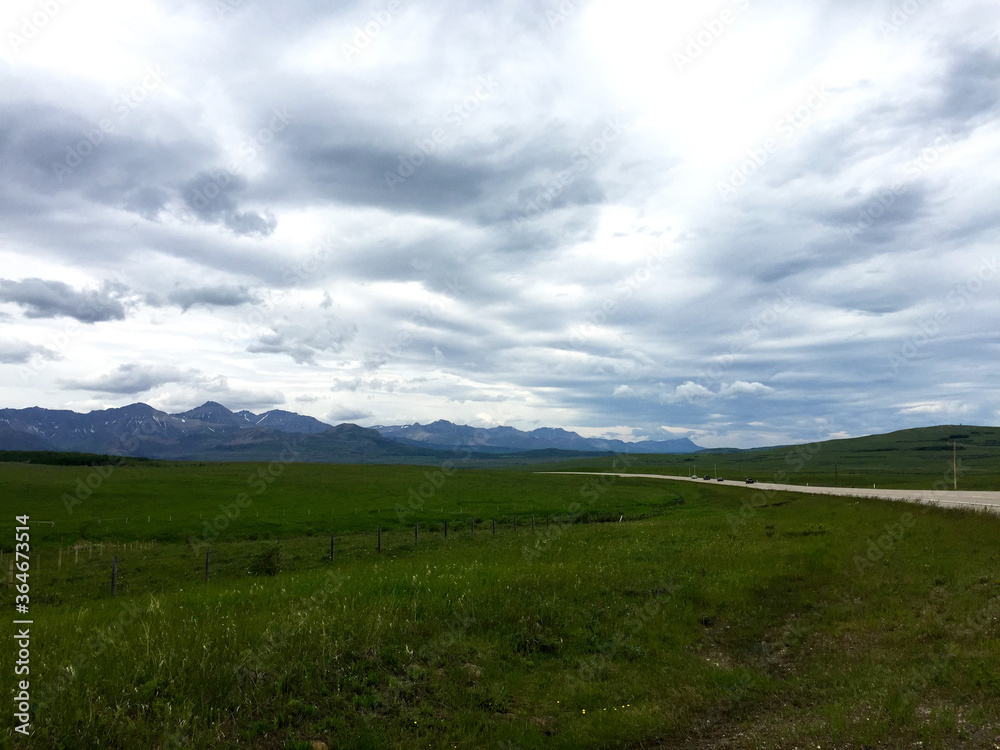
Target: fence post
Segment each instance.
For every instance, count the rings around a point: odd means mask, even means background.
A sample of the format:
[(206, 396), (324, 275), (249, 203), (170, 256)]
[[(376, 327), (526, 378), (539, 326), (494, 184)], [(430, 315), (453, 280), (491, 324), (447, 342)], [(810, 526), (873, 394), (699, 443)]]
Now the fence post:
[(514, 515), (513, 518), (513, 530), (516, 534), (517, 526), (517, 522), (516, 515)]
[(377, 552), (380, 553), (381, 551), (381, 527), (379, 526), (377, 530)]
[(331, 533), (330, 544), (330, 558), (333, 562), (335, 558), (335, 537), (333, 533)]
[(495, 516), (492, 520), (492, 534), (495, 535), (496, 531), (496, 529)]
[(112, 564), (111, 587), (111, 596), (115, 597), (116, 593), (117, 583), (117, 556), (114, 556)]
[(531, 514), (531, 528), (533, 534), (535, 531), (535, 521), (534, 514)]
[(209, 580), (210, 576), (210, 547), (206, 549), (205, 575), (206, 584)]
[(546, 527), (547, 532), (549, 529), (549, 516), (547, 513), (545, 517)]
[(447, 539), (448, 531), (448, 522), (444, 520), (444, 536), (445, 540)]

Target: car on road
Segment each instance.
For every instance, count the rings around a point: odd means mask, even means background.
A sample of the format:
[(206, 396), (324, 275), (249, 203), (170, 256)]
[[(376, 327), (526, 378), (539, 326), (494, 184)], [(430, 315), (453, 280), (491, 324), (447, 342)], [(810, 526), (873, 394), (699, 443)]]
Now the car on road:
[(706, 481), (710, 481), (711, 479), (710, 475), (706, 475), (702, 478)]
[(717, 480), (718, 482), (722, 482), (725, 480), (721, 477), (718, 477)]
[(746, 484), (754, 484), (755, 482), (756, 481), (752, 478), (747, 478), (745, 481)]
[(698, 479), (698, 476), (694, 474), (690, 477), (693, 479)]

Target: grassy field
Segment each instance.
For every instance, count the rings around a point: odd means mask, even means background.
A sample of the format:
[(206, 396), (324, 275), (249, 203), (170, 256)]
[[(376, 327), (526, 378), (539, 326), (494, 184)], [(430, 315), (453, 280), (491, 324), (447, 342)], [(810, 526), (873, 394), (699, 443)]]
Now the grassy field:
[[(29, 513), (38, 565), (32, 572), (32, 685), (35, 731), (26, 741), (3, 723), (0, 746), (16, 748), (310, 748), (315, 740), (336, 748), (581, 748), (994, 747), (1000, 728), (1000, 518), (896, 503), (783, 493), (780, 500), (740, 515), (749, 488), (467, 469), (283, 464), (147, 464), (117, 468), (0, 465), (0, 490), (13, 538), (14, 514)], [(13, 675), (14, 648), (0, 648), (0, 674)], [(119, 557), (119, 595), (109, 596), (110, 559)], [(204, 581), (205, 551), (211, 547), (212, 579)], [(3, 605), (12, 613), (13, 589), (2, 588)], [(599, 468), (636, 470), (606, 458)], [(330, 560), (330, 531), (337, 533), (336, 559)], [(382, 552), (375, 551), (377, 527), (383, 527)]]

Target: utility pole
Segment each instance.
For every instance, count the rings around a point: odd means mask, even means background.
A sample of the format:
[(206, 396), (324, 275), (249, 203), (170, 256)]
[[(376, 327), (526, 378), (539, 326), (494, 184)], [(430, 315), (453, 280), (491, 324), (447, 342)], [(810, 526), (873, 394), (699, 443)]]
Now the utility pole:
[(957, 491), (957, 442), (953, 442), (953, 489)]

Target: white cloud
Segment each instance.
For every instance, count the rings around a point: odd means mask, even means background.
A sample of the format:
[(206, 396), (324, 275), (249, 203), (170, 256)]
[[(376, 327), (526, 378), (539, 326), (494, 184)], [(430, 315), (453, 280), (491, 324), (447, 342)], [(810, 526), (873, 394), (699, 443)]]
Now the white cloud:
[[(119, 403), (139, 397), (176, 403), (213, 393), (251, 404), (287, 398), (320, 419), (333, 403), (374, 422), (445, 419), (476, 425), (485, 406), (493, 423), (661, 434), (664, 423), (733, 446), (814, 438), (813, 415), (837, 414), (829, 432), (854, 435), (950, 419), (995, 423), (998, 389), (990, 358), (1000, 311), (1000, 269), (994, 270), (1000, 221), (989, 197), (1000, 191), (1000, 105), (999, 6), (977, 0), (921, 6), (888, 35), (881, 28), (894, 9), (853, 3), (769, 4), (728, 0), (715, 5), (599, 0), (577, 4), (553, 25), (544, 4), (446, 6), (423, 0), (403, 3), (359, 56), (342, 49), (377, 13), (363, 4), (289, 3), (278, 28), (262, 4), (241, 3), (228, 13), (171, 0), (145, 0), (90, 8), (66, 4), (26, 47), (0, 49), (3, 122), (0, 126), (0, 267), (19, 270), (0, 281), (0, 386), (12, 405), (64, 408), (96, 394)], [(0, 31), (17, 30), (39, 6), (31, 0), (13, 0), (0, 10)], [(676, 53), (695, 58), (679, 69)]]
[(736, 381), (729, 384), (724, 384), (719, 391), (719, 395), (725, 398), (732, 398), (740, 396), (757, 396), (766, 395), (774, 392), (774, 389), (759, 382), (754, 382), (750, 383), (743, 381)]

